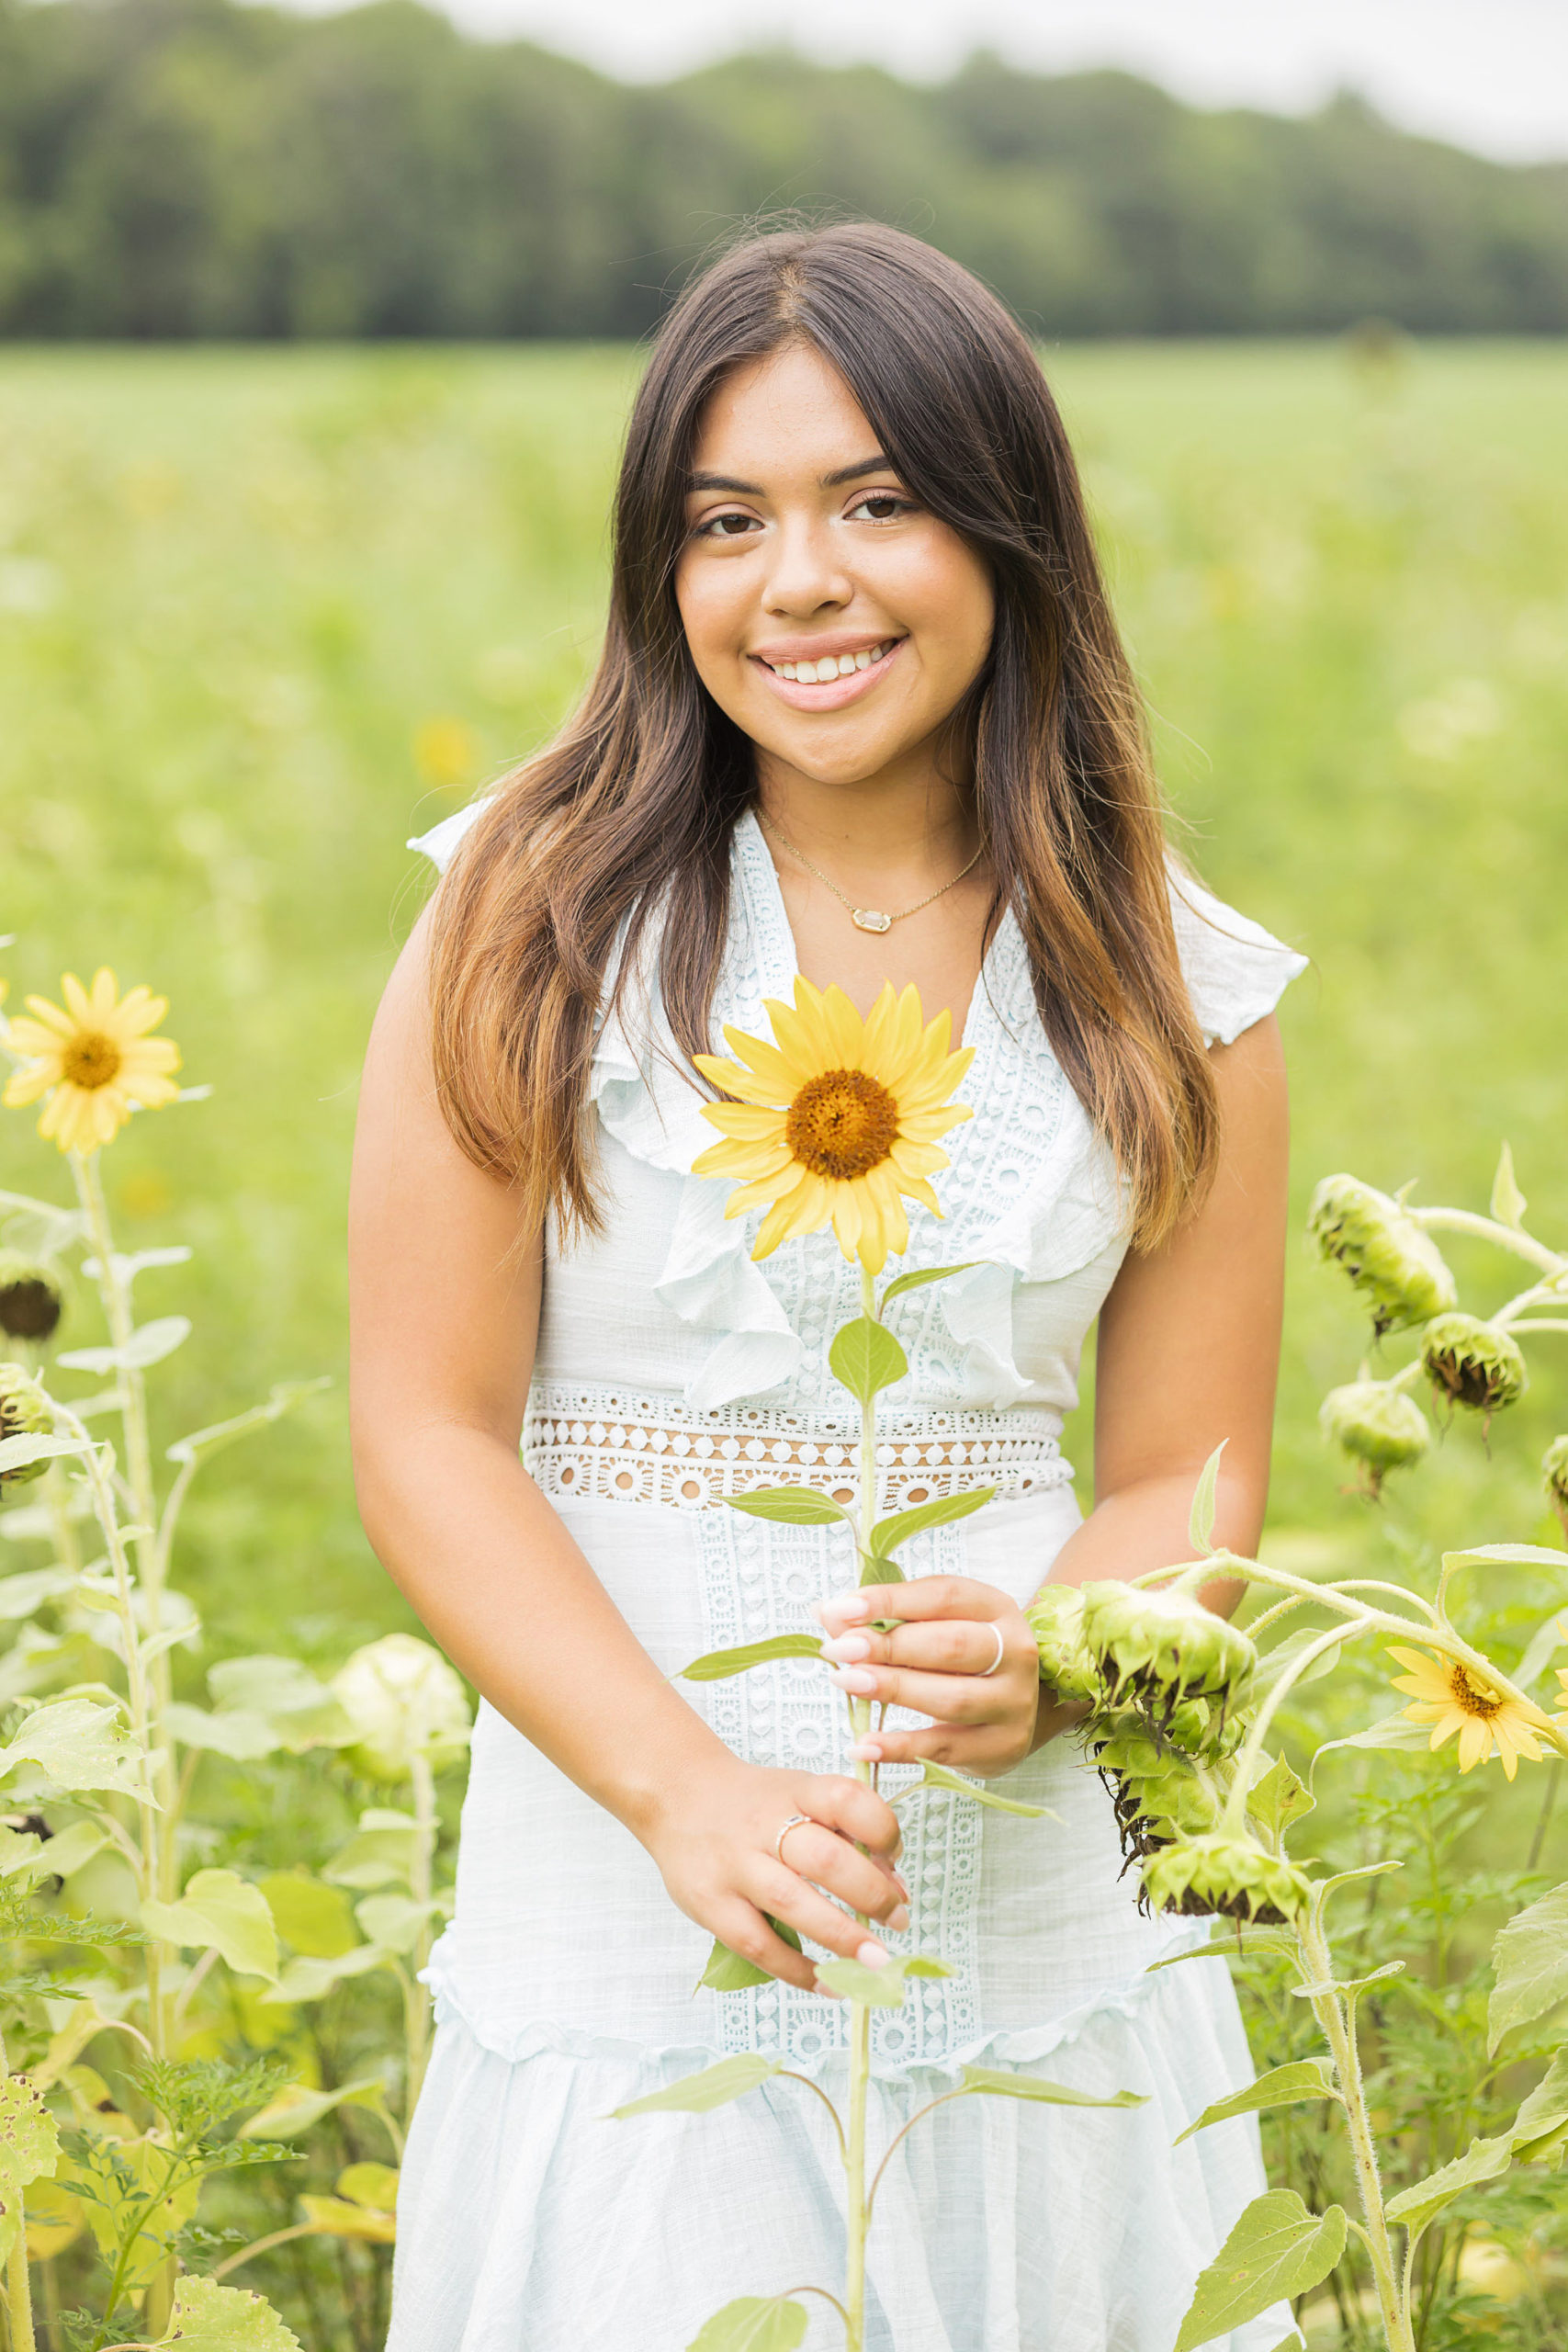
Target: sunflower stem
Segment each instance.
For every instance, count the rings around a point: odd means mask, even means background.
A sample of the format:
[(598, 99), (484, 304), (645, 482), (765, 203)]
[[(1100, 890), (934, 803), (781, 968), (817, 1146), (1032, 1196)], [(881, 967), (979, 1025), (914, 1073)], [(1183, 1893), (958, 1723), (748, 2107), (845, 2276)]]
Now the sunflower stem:
[[(863, 2352), (864, 2337), (865, 2245), (869, 2217), (866, 2189), (866, 2126), (870, 2068), (870, 2009), (867, 2004), (852, 2002), (848, 2130), (845, 2159), (847, 2186), (846, 2352)], [(859, 1549), (863, 1557), (868, 1555), (877, 1510), (876, 1476), (876, 1400), (874, 1395), (861, 1400), (859, 1506)], [(864, 1699), (851, 1699), (851, 1728), (857, 1746), (868, 1736), (872, 1707)], [(863, 1263), (861, 1270), (862, 1315), (877, 1320), (874, 1278)], [(854, 1758), (854, 1777), (869, 1786), (873, 1781), (873, 1768), (865, 1758)], [(869, 1928), (869, 1919), (856, 1913), (861, 1925)]]

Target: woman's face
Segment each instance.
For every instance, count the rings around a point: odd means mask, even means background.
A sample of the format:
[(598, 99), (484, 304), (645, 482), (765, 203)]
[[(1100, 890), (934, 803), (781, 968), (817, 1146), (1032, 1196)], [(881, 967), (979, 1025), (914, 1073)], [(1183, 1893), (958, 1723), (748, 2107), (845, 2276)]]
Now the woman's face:
[(842, 379), (811, 345), (796, 343), (731, 372), (710, 399), (698, 436), (687, 503), (688, 537), (676, 571), (677, 599), (694, 664), (712, 698), (764, 753), (822, 783), (854, 783), (931, 750), (987, 657), (995, 613), (989, 571), (966, 543), (910, 497)]

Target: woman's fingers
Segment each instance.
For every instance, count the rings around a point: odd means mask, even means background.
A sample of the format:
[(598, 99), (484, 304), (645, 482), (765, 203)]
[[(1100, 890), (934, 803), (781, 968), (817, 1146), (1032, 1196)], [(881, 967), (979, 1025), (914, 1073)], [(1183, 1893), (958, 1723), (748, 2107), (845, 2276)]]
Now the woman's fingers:
[(983, 1623), (1017, 1611), (1017, 1603), (998, 1588), (977, 1579), (948, 1577), (916, 1577), (898, 1584), (858, 1589), (837, 1595), (821, 1603), (818, 1613), (830, 1637), (864, 1626), (874, 1618), (925, 1623), (951, 1616)]
[(839, 1665), (892, 1665), (938, 1673), (983, 1675), (1000, 1657), (997, 1638), (1003, 1630), (998, 1621), (939, 1620), (901, 1625), (890, 1633), (869, 1627), (847, 1632), (824, 1645), (823, 1657)]
[(1010, 1770), (1023, 1758), (1019, 1741), (993, 1724), (975, 1729), (940, 1722), (919, 1731), (882, 1730), (870, 1734), (856, 1748), (870, 1762), (890, 1764), (931, 1762), (981, 1777)]
[(797, 1809), (826, 1828), (838, 1831), (841, 1838), (867, 1848), (870, 1853), (896, 1861), (903, 1840), (899, 1822), (888, 1804), (866, 1784), (843, 1774), (802, 1775), (798, 1784)]
[(883, 1964), (893, 1956), (878, 1937), (799, 1877), (771, 1863), (763, 1866), (754, 1897), (768, 1913), (791, 1926), (805, 1938), (842, 1958), (859, 1959), (871, 1967)]
[[(716, 1933), (729, 1950), (777, 1978), (807, 1991), (818, 1990), (813, 1962), (784, 1941), (772, 1928), (762, 1909), (739, 1899), (716, 1913)], [(775, 1908), (773, 1916), (783, 1917)]]
[(841, 1899), (853, 1910), (883, 1923), (897, 1933), (908, 1925), (907, 1891), (886, 1863), (860, 1852), (834, 1832), (808, 1821), (791, 1829), (783, 1844), (783, 1867)]

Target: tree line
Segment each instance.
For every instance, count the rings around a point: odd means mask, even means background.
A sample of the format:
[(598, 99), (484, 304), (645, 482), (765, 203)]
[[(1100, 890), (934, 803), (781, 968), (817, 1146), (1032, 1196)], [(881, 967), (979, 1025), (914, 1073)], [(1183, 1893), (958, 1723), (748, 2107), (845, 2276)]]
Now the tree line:
[(874, 67), (825, 68), (792, 54), (743, 56), (661, 85), (631, 87), (528, 43), (475, 41), (415, 0), (379, 0), (326, 17), (215, 0), (0, 0), (0, 334), (12, 337), (626, 337), (644, 333), (698, 256), (743, 220), (787, 207), (874, 217), (914, 229), (975, 268), (1045, 337), (1329, 332), (1377, 316), (1416, 332), (1550, 334), (1568, 330), (1568, 164), (1508, 167), (1394, 129), (1348, 95), (1307, 119), (1199, 110), (1121, 71), (1034, 76), (981, 53), (942, 86), (914, 86)]

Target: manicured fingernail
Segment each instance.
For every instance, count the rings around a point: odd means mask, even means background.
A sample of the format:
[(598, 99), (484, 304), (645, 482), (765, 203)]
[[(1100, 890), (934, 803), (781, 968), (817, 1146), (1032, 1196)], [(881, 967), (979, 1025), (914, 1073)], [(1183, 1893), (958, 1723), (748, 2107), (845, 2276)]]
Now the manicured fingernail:
[(840, 2000), (843, 1996), (835, 1990), (823, 1983), (818, 1975), (814, 1989), (824, 1997), (834, 2000)]
[(893, 1872), (894, 1883), (898, 1887), (906, 1901), (909, 1900), (910, 1892), (908, 1884), (901, 1873)]
[(832, 1669), (829, 1679), (841, 1690), (855, 1696), (874, 1696), (877, 1687), (874, 1676), (864, 1668), (853, 1667), (842, 1667)]
[(853, 1743), (850, 1751), (852, 1759), (876, 1764), (883, 1762), (883, 1751), (881, 1747), (874, 1739)]
[(855, 1957), (862, 1965), (871, 1970), (879, 1970), (889, 1963), (891, 1956), (882, 1945), (867, 1939), (857, 1949)]
[(906, 1905), (900, 1904), (889, 1917), (886, 1924), (891, 1932), (900, 1933), (906, 1930), (909, 1924), (909, 1913)]
[(842, 1594), (834, 1596), (824, 1605), (841, 1620), (864, 1622), (872, 1613), (872, 1603), (864, 1594), (857, 1589)]
[(869, 1637), (865, 1634), (849, 1633), (824, 1643), (821, 1655), (841, 1662), (854, 1662), (870, 1657), (872, 1646)]

